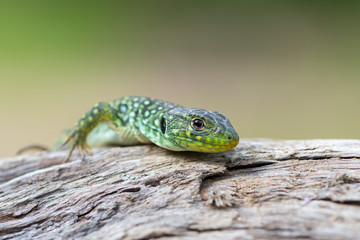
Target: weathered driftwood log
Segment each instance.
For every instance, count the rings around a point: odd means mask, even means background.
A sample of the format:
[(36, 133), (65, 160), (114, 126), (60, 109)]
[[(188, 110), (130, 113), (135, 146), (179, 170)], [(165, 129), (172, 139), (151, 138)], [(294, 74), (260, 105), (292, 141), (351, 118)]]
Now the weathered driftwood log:
[(82, 161), (75, 154), (70, 163), (63, 163), (67, 152), (36, 153), (0, 160), (0, 239), (186, 239), (360, 239), (360, 140), (316, 140), (296, 141), (242, 140), (235, 151), (219, 154), (210, 154), (171, 152), (155, 146), (147, 146), (101, 149), (95, 151), (95, 155)]

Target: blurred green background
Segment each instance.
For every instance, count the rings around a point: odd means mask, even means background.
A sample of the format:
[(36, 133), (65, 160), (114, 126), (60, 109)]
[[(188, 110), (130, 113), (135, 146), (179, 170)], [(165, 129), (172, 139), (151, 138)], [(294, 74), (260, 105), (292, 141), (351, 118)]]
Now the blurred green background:
[(72, 127), (78, 119), (98, 101), (109, 101), (125, 95), (149, 96), (174, 102), (189, 107), (196, 107), (219, 111), (227, 115), (242, 138), (308, 139), (313, 138), (359, 138), (360, 66), (360, 4), (355, 1), (210, 1), (82, 1), (0, 1), (0, 110), (0, 157), (12, 156), (17, 149), (30, 143), (51, 144), (62, 129)]

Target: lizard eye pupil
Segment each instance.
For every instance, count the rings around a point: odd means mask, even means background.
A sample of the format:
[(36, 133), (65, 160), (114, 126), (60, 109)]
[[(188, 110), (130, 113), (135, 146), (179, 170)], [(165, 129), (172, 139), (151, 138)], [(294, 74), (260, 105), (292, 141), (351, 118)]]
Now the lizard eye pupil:
[(164, 116), (161, 121), (161, 130), (163, 134), (165, 134), (166, 128), (166, 122)]
[(192, 125), (195, 130), (199, 130), (204, 126), (204, 122), (202, 120), (198, 119), (194, 119), (192, 123)]

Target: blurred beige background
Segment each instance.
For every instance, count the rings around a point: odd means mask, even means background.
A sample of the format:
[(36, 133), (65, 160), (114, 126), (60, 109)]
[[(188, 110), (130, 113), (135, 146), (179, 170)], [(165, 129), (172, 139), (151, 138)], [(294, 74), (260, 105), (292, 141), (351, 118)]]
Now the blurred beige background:
[(12, 156), (16, 150), (27, 144), (37, 143), (50, 145), (62, 129), (72, 127), (78, 119), (98, 101), (109, 101), (125, 95), (149, 96), (174, 102), (189, 107), (198, 107), (221, 112), (228, 116), (242, 138), (308, 139), (313, 138), (359, 138), (360, 66), (360, 4), (355, 1), (344, 2), (278, 1), (203, 1), (193, 2), (144, 1), (140, 3), (126, 3), (114, 1), (89, 1), (77, 3), (70, 1), (2, 1), (0, 5), (0, 110), (0, 157)]

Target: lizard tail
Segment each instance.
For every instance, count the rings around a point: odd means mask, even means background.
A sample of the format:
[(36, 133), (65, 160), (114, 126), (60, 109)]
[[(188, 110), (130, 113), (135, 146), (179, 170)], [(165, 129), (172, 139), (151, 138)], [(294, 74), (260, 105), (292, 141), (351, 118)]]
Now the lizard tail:
[(16, 152), (16, 155), (20, 155), (26, 153), (24, 152), (33, 151), (49, 151), (49, 148), (44, 146), (38, 145), (29, 145), (27, 146), (26, 146), (20, 149)]
[(56, 140), (54, 144), (49, 147), (44, 146), (42, 145), (34, 144), (28, 145), (20, 149), (16, 152), (16, 155), (24, 154), (24, 153), (32, 151), (54, 151), (63, 148), (65, 144), (65, 140), (68, 139), (72, 131), (71, 129), (66, 129), (68, 130), (64, 130)]

